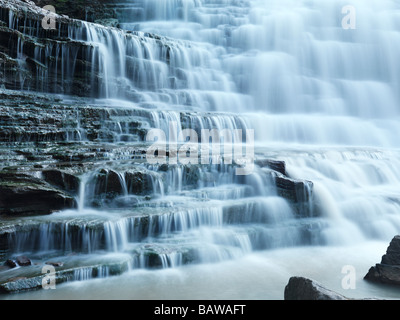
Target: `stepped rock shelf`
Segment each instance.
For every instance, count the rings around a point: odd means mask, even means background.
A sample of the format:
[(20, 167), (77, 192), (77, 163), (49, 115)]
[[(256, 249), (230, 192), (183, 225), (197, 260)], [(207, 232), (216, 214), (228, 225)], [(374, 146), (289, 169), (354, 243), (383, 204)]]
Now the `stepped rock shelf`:
[[(335, 25), (340, 10), (332, 6), (296, 2), (300, 10), (283, 7), (277, 2), (250, 0), (118, 0), (74, 1), (77, 6), (69, 6), (63, 1), (39, 1), (0, 0), (0, 293), (17, 293), (41, 289), (49, 267), (54, 268), (56, 284), (70, 282), (109, 277), (124, 279), (139, 270), (147, 270), (155, 276), (165, 268), (186, 269), (220, 265), (230, 261), (240, 264), (250, 256), (288, 249), (324, 247), (329, 254), (330, 245), (362, 243), (376, 239), (385, 240), (400, 232), (399, 206), (400, 164), (398, 147), (399, 119), (397, 111), (399, 75), (394, 32), (390, 41), (379, 32), (362, 32), (351, 38)], [(241, 130), (246, 133), (241, 142), (244, 150), (249, 144), (247, 130), (254, 129), (254, 170), (249, 175), (236, 175), (237, 163), (215, 162), (215, 157), (209, 157), (209, 163), (193, 164), (175, 163), (151, 164), (146, 156), (151, 144), (146, 138), (150, 129), (161, 129), (170, 141), (177, 137), (170, 124), (176, 125), (178, 132), (191, 128), (201, 137), (202, 130)], [(49, 30), (42, 27), (42, 21), (50, 13), (40, 7), (56, 5), (56, 29)], [(398, 16), (383, 12), (392, 29)], [(345, 53), (349, 53), (348, 69), (340, 67)], [(376, 276), (382, 270), (383, 262), (370, 271)], [(366, 65), (377, 66), (379, 73), (362, 69)], [(167, 160), (173, 159), (168, 148)]]
[[(0, 260), (2, 265), (0, 273), (1, 292), (16, 292), (40, 288), (44, 275), (42, 269), (50, 261), (56, 262), (56, 283), (117, 275), (135, 268), (164, 268), (196, 263), (215, 262), (240, 256), (249, 250), (260, 250), (288, 245), (316, 243), (324, 223), (318, 219), (318, 209), (311, 210), (312, 182), (288, 178), (284, 162), (260, 156), (256, 163), (258, 184), (251, 180), (255, 177), (238, 176), (234, 175), (234, 166), (168, 165), (155, 166), (147, 164), (145, 158), (146, 145), (142, 143), (113, 143), (119, 133), (113, 131), (120, 111), (124, 120), (143, 124), (143, 115), (136, 115), (135, 111), (88, 104), (69, 104), (49, 95), (25, 93), (4, 90), (1, 121), (9, 126), (2, 127), (0, 202)], [(14, 261), (24, 253), (31, 261), (31, 265), (11, 268), (7, 261)], [(74, 134), (74, 125), (70, 130), (65, 123), (75, 118), (79, 114), (81, 135)], [(69, 109), (74, 110), (70, 114), (72, 119), (59, 116)], [(100, 113), (102, 120), (100, 127), (92, 127)], [(208, 241), (201, 240), (210, 231)], [(102, 128), (108, 116), (109, 124)], [(204, 228), (211, 228), (204, 235)], [(25, 110), (17, 113), (14, 109)], [(9, 127), (11, 116), (13, 125)], [(269, 197), (259, 197), (260, 193)], [(76, 139), (85, 137), (84, 141)]]
[[(43, 33), (37, 26), (43, 16), (39, 9), (23, 3), (24, 11), (9, 2), (2, 4), (2, 59), (3, 69), (0, 115), (1, 166), (0, 199), (0, 259), (2, 263), (0, 274), (0, 292), (17, 292), (41, 288), (44, 275), (42, 270), (49, 262), (56, 266), (56, 283), (117, 275), (135, 268), (164, 268), (193, 263), (214, 262), (239, 256), (248, 250), (278, 247), (283, 244), (312, 243), (317, 241), (322, 222), (316, 220), (317, 211), (311, 213), (312, 183), (291, 178), (287, 175), (284, 161), (266, 158), (261, 154), (256, 162), (258, 183), (247, 177), (234, 176), (234, 166), (165, 165), (152, 167), (146, 163), (145, 154), (148, 146), (142, 141), (148, 129), (162, 126), (162, 120), (177, 120), (183, 127), (212, 128), (219, 123), (237, 123), (233, 128), (240, 128), (240, 121), (231, 116), (188, 111), (172, 113), (175, 118), (151, 108), (126, 108), (77, 97), (69, 97), (19, 90), (34, 88), (54, 90), (42, 84), (53, 83), (55, 92), (63, 94), (62, 88), (71, 88), (68, 93), (91, 96), (100, 93), (85, 86), (94, 82), (88, 72), (92, 66), (70, 77), (62, 78), (62, 63), (87, 66), (90, 60), (69, 61), (70, 56), (56, 56), (36, 55), (45, 46), (65, 48), (68, 53), (72, 47), (83, 51), (91, 48), (87, 44), (66, 39), (64, 34)], [(204, 226), (211, 227), (211, 241), (199, 241)], [(63, 16), (61, 30), (79, 23)], [(18, 265), (18, 257), (23, 253), (28, 255), (30, 264), (23, 266)], [(23, 38), (23, 50), (8, 44), (17, 42)], [(46, 78), (39, 78), (37, 71), (46, 68)], [(292, 233), (282, 238), (280, 230), (287, 230)], [(46, 65), (46, 61), (57, 61), (61, 63)], [(267, 199), (257, 197), (261, 194), (270, 195)], [(17, 59), (24, 54), (24, 64)]]

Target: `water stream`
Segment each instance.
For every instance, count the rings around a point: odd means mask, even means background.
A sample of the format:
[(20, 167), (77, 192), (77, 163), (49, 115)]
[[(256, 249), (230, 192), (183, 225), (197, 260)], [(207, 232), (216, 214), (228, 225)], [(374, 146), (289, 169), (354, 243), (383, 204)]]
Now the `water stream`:
[[(79, 208), (32, 219), (30, 231), (11, 234), (9, 240), (15, 252), (33, 254), (77, 254), (86, 257), (102, 257), (127, 262), (126, 273), (112, 277), (112, 269), (103, 269), (95, 273), (83, 269), (74, 276), (79, 282), (60, 285), (58, 290), (27, 293), (20, 296), (30, 298), (105, 298), (282, 299), (284, 286), (291, 275), (310, 276), (351, 297), (399, 297), (397, 292), (363, 283), (362, 277), (383, 255), (390, 240), (400, 232), (400, 108), (400, 19), (400, 4), (394, 0), (352, 0), (357, 19), (356, 29), (344, 29), (342, 8), (350, 3), (344, 0), (122, 0), (115, 6), (122, 28), (129, 33), (84, 22), (65, 31), (71, 40), (88, 44), (86, 52), (77, 52), (60, 42), (57, 48), (44, 47), (36, 52), (38, 61), (42, 61), (48, 72), (38, 72), (41, 87), (22, 89), (68, 94), (68, 88), (61, 89), (45, 80), (58, 69), (64, 80), (74, 78), (76, 56), (85, 54), (91, 62), (91, 95), (100, 105), (117, 106), (146, 120), (148, 128), (160, 128), (168, 134), (170, 122), (180, 129), (254, 129), (256, 157), (285, 162), (287, 175), (303, 185), (296, 197), (305, 200), (296, 206), (276, 188), (280, 176), (276, 171), (257, 165), (250, 176), (236, 176), (233, 165), (171, 165), (167, 168), (142, 162), (134, 165), (122, 159), (110, 161), (82, 175), (77, 201)], [(135, 146), (126, 120), (122, 117), (112, 123), (115, 134), (113, 143), (122, 148)], [(345, 291), (340, 287), (341, 267), (350, 264), (356, 267), (358, 288), (352, 291)], [(67, 62), (61, 66), (45, 58), (54, 50)], [(79, 127), (80, 135), (74, 140), (87, 141), (85, 130)], [(146, 190), (136, 190), (137, 182), (138, 178)], [(20, 23), (10, 16), (10, 26)], [(110, 153), (110, 160), (122, 154)]]

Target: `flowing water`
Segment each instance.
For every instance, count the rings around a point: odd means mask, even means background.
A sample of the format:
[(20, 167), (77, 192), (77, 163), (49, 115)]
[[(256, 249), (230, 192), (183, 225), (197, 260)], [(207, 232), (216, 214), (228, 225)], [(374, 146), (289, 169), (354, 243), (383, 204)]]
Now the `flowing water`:
[[(280, 173), (257, 165), (251, 175), (238, 176), (231, 165), (207, 165), (189, 166), (177, 163), (166, 168), (144, 162), (132, 166), (123, 155), (135, 142), (123, 118), (113, 123), (114, 143), (126, 151), (111, 151), (107, 168), (97, 168), (82, 175), (77, 209), (33, 219), (31, 231), (10, 236), (15, 252), (41, 253), (58, 252), (78, 252), (87, 259), (100, 258), (126, 262), (126, 273), (111, 278), (112, 268), (98, 271), (94, 281), (92, 272), (82, 269), (73, 277), (80, 282), (59, 285), (58, 289), (22, 294), (22, 298), (75, 298), (282, 299), (285, 285), (291, 275), (309, 276), (350, 297), (399, 297), (398, 292), (363, 282), (362, 278), (371, 266), (379, 262), (393, 236), (400, 232), (400, 108), (400, 4), (394, 0), (354, 0), (356, 29), (344, 29), (342, 8), (349, 2), (337, 0), (122, 0), (114, 6), (123, 28), (129, 33), (84, 22), (65, 31), (72, 40), (91, 44), (85, 53), (92, 64), (92, 73), (101, 75), (100, 80), (92, 76), (92, 95), (100, 105), (117, 106), (142, 117), (146, 127), (163, 129), (169, 139), (174, 140), (178, 133), (170, 130), (171, 122), (180, 129), (254, 129), (256, 157), (285, 162), (287, 176), (302, 183), (300, 206), (295, 206), (275, 188)], [(341, 287), (342, 267), (351, 264), (357, 269), (357, 290), (346, 291)], [(54, 49), (67, 61), (75, 61), (78, 52), (60, 45), (56, 48), (43, 48), (37, 51), (38, 62)], [(74, 78), (75, 65), (45, 62), (48, 73), (61, 69), (63, 80)], [(41, 87), (24, 89), (68, 94), (68, 87), (61, 91), (45, 81), (49, 74), (38, 70)], [(152, 199), (135, 191), (131, 172), (141, 172)], [(107, 199), (110, 178), (116, 181), (118, 197)], [(73, 140), (87, 140), (82, 130)], [(10, 25), (21, 22), (10, 18)]]

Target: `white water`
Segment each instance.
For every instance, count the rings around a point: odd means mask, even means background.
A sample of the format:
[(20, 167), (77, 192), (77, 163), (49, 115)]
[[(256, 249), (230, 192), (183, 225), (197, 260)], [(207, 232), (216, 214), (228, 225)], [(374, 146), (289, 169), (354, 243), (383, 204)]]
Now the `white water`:
[[(139, 270), (134, 270), (121, 276), (98, 279), (82, 282), (67, 283), (59, 286), (54, 290), (44, 290), (7, 296), (6, 299), (82, 299), (86, 300), (95, 299), (141, 300), (145, 299), (168, 300), (180, 299), (209, 300), (227, 299), (238, 300), (283, 300), (283, 292), (289, 278), (294, 275), (306, 276), (316, 280), (323, 285), (351, 298), (371, 298), (400, 299), (398, 289), (389, 287), (370, 284), (362, 279), (370, 266), (380, 259), (380, 252), (385, 251), (387, 243), (381, 242), (367, 242), (362, 245), (343, 247), (302, 247), (291, 249), (272, 250), (248, 255), (243, 258), (216, 264), (207, 264), (165, 269), (157, 271)], [(344, 274), (341, 269), (348, 264), (354, 266), (356, 273), (355, 289), (343, 289), (341, 284)]]
[[(400, 229), (397, 203), (400, 167), (398, 160), (400, 99), (399, 90), (400, 63), (396, 57), (400, 47), (400, 5), (395, 1), (356, 1), (352, 3), (356, 10), (356, 30), (342, 29), (342, 8), (349, 3), (340, 0), (318, 1), (241, 1), (241, 7), (234, 1), (181, 1), (164, 0), (160, 1), (127, 1), (143, 9), (134, 19), (124, 16), (123, 28), (150, 32), (189, 41), (193, 47), (182, 50), (189, 56), (207, 49), (208, 58), (199, 62), (198, 66), (190, 65), (189, 71), (201, 72), (211, 67), (226, 79), (212, 82), (219, 97), (240, 95), (248, 97), (252, 103), (234, 103), (219, 99), (216, 109), (200, 103), (201, 110), (215, 110), (238, 113), (248, 128), (254, 128), (258, 145), (267, 145), (266, 154), (272, 153), (279, 159), (286, 160), (288, 172), (294, 177), (313, 181), (316, 202), (325, 216), (338, 224), (325, 237), (334, 243), (350, 243), (372, 238), (389, 239)], [(187, 81), (188, 92), (208, 90), (203, 85), (212, 81), (202, 74), (202, 85)], [(177, 59), (176, 64), (184, 66), (185, 59)], [(227, 81), (232, 84), (228, 87), (219, 85)]]
[[(140, 40), (138, 35), (128, 36), (113, 29), (105, 29), (84, 23), (82, 27), (69, 30), (72, 39), (94, 43), (92, 57), (104, 78), (98, 89), (101, 98), (121, 98), (121, 82), (140, 97), (138, 102), (127, 103), (127, 109), (151, 105), (154, 126), (165, 129), (171, 120), (182, 125), (179, 111), (193, 110), (199, 112), (189, 116), (192, 128), (251, 128), (255, 130), (257, 151), (272, 159), (284, 160), (290, 177), (313, 181), (314, 209), (322, 215), (315, 222), (322, 233), (306, 247), (293, 214), (285, 201), (277, 201), (267, 177), (258, 171), (246, 180), (252, 201), (245, 206), (250, 221), (240, 221), (238, 228), (222, 225), (221, 206), (246, 198), (241, 189), (225, 190), (237, 182), (230, 172), (201, 170), (201, 178), (196, 190), (186, 190), (183, 169), (178, 167), (167, 172), (165, 180), (155, 179), (155, 192), (158, 197), (151, 205), (176, 209), (170, 213), (152, 218), (159, 230), (149, 229), (149, 241), (156, 241), (157, 231), (168, 239), (177, 230), (181, 233), (174, 239), (202, 245), (199, 265), (180, 267), (181, 256), (173, 251), (161, 256), (162, 265), (169, 268), (161, 271), (135, 270), (119, 277), (65, 285), (51, 293), (52, 297), (61, 298), (244, 299), (280, 299), (289, 277), (293, 275), (309, 276), (350, 297), (379, 297), (400, 298), (392, 290), (364, 283), (362, 278), (371, 266), (379, 262), (391, 238), (400, 232), (400, 156), (399, 152), (400, 120), (400, 63), (398, 57), (400, 50), (400, 4), (393, 0), (353, 1), (357, 17), (357, 30), (343, 30), (341, 8), (349, 3), (340, 0), (286, 1), (245, 1), (215, 0), (131, 0), (126, 5), (133, 18), (125, 13), (122, 28), (160, 34), (171, 38), (161, 40), (171, 46), (168, 51), (151, 37)], [(107, 250), (116, 252), (125, 250), (133, 242), (128, 235), (134, 230), (132, 220), (121, 218), (106, 223)], [(358, 290), (344, 292), (340, 285), (342, 267), (348, 264), (356, 266)], [(85, 213), (92, 186), (88, 180), (82, 185), (77, 215)], [(217, 204), (203, 208), (193, 199), (214, 198)], [(118, 170), (124, 197), (128, 196), (126, 177)], [(25, 294), (30, 298), (49, 297), (49, 292)], [(135, 73), (129, 73), (129, 63), (136, 65)], [(261, 251), (271, 247), (275, 250), (254, 252), (258, 246)], [(123, 89), (122, 96), (129, 100), (129, 94)], [(23, 238), (17, 245), (23, 247)]]

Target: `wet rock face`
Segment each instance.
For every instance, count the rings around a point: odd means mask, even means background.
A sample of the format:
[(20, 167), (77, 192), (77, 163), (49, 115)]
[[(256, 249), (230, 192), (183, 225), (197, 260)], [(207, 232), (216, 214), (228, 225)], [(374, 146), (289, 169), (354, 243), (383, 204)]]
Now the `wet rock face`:
[(72, 208), (76, 206), (75, 199), (62, 191), (53, 187), (39, 179), (23, 174), (16, 174), (0, 172), (0, 215), (20, 216), (41, 215), (45, 215), (63, 209)]
[(382, 256), (381, 262), (370, 268), (368, 272), (363, 278), (369, 281), (387, 284), (396, 285), (400, 285), (400, 235), (396, 235), (391, 241), (387, 250), (386, 254)]
[(117, 172), (113, 170), (101, 169), (95, 176), (93, 179), (94, 189), (94, 196), (105, 196), (111, 198), (117, 195), (122, 195), (125, 191), (127, 194), (140, 195), (144, 195), (149, 194), (153, 190), (152, 185), (150, 180), (151, 178), (149, 174), (143, 170), (138, 169), (136, 170), (132, 169), (125, 172)]
[(63, 190), (71, 192), (71, 193), (76, 194), (79, 192), (79, 181), (78, 177), (60, 170), (52, 169), (48, 170), (44, 170), (42, 173), (43, 175), (45, 180), (51, 184), (60, 188)]
[(153, 192), (153, 187), (149, 173), (142, 171), (138, 170), (140, 171), (127, 171), (125, 174), (125, 178), (127, 185), (127, 191), (131, 194), (140, 195), (144, 195), (149, 194), (152, 190)]
[[(76, 16), (87, 21), (93, 21), (98, 23), (88, 23), (57, 14), (55, 15), (56, 29), (42, 28), (42, 20), (47, 17), (49, 12), (33, 4), (17, 0), (0, 0), (0, 69), (4, 76), (0, 78), (0, 86), (13, 90), (24, 90), (62, 94), (68, 94), (81, 97), (126, 97), (133, 101), (139, 101), (134, 88), (147, 89), (157, 89), (156, 80), (145, 74), (149, 65), (162, 63), (169, 64), (168, 48), (175, 45), (170, 40), (153, 35), (121, 30), (116, 28), (118, 22), (112, 14), (102, 13), (89, 19), (90, 11), (92, 7), (98, 12), (102, 6), (103, 1), (84, 1), (76, 6), (67, 1), (51, 1), (51, 5), (66, 13), (70, 10), (80, 12)], [(146, 54), (148, 43), (154, 48), (161, 49), (160, 53), (150, 59)], [(108, 54), (118, 54), (123, 58), (115, 60), (115, 66), (108, 66)], [(118, 53), (109, 50), (118, 42)], [(142, 59), (136, 58), (140, 53), (146, 57)], [(48, 1), (42, 1), (39, 5), (46, 5)], [(120, 64), (121, 68), (116, 67)]]
[(33, 265), (28, 266), (19, 269), (22, 275), (9, 277), (7, 274), (0, 274), (0, 293), (4, 294), (9, 293), (15, 293), (36, 290), (43, 288), (43, 282), (45, 275), (42, 271), (42, 268), (50, 265), (56, 268), (54, 276), (55, 276), (54, 280), (57, 285), (69, 281), (78, 281), (82, 279), (101, 278), (106, 275), (111, 276), (119, 275), (127, 271), (128, 267), (128, 262), (124, 259), (111, 259), (108, 261), (103, 261), (104, 265), (99, 265), (98, 262), (88, 259), (77, 264), (74, 260), (70, 261), (64, 258), (66, 263), (60, 262), (48, 262), (38, 261)]
[[(1, 69), (0, 86), (14, 90), (25, 90), (72, 94), (78, 96), (98, 95), (97, 88), (102, 77), (99, 73), (98, 66), (94, 65), (89, 57), (94, 50), (92, 46), (80, 41), (75, 41), (70, 38), (68, 28), (79, 28), (80, 23), (65, 16), (56, 15), (56, 30), (48, 30), (42, 27), (42, 21), (48, 12), (41, 9), (45, 4), (55, 5), (54, 1), (42, 1), (39, 8), (32, 3), (17, 1), (2, 1), (0, 3), (0, 65)], [(84, 15), (87, 10), (82, 7), (73, 5), (68, 1), (57, 1), (58, 10), (68, 12), (67, 7)], [(89, 2), (84, 5), (90, 8)]]
[[(113, 142), (120, 140), (129, 141), (139, 141), (143, 140), (147, 131), (142, 127), (150, 124), (144, 120), (150, 119), (150, 113), (136, 110), (127, 110), (123, 108), (110, 108), (85, 104), (87, 101), (83, 99), (77, 99), (72, 103), (61, 102), (57, 97), (45, 94), (23, 93), (12, 90), (0, 90), (0, 142), (62, 142), (86, 140), (93, 141), (99, 140)], [(67, 161), (71, 159), (70, 150), (60, 148), (58, 160)], [(121, 135), (121, 127), (127, 128)]]
[(95, 189), (95, 195), (104, 195), (108, 197), (112, 197), (116, 195), (121, 195), (123, 192), (123, 184), (122, 177), (118, 173), (113, 170), (108, 170), (102, 169), (98, 174), (96, 178)]
[[(57, 17), (59, 31), (42, 28), (42, 21), (48, 11), (43, 10), (30, 2), (14, 1), (3, 1), (0, 4), (0, 64), (2, 72), (0, 79), (0, 86), (14, 90), (32, 90), (54, 92), (74, 93), (79, 96), (88, 95), (90, 90), (88, 73), (91, 67), (89, 63), (82, 54), (91, 50), (90, 46), (72, 40), (67, 37), (66, 29), (74, 23), (66, 17)], [(63, 76), (67, 67), (75, 73), (74, 79)], [(59, 50), (65, 51), (65, 54), (59, 54)]]
[(284, 161), (280, 161), (267, 159), (259, 159), (255, 161), (255, 164), (262, 168), (266, 167), (278, 172), (279, 173), (283, 175), (286, 175), (286, 165)]
[(56, 10), (58, 14), (66, 15), (70, 17), (75, 19), (84, 20), (92, 22), (102, 22), (108, 19), (115, 19), (115, 12), (109, 5), (116, 1), (104, 0), (73, 0), (73, 6), (71, 1), (59, 0), (35, 0), (33, 1), (38, 7), (43, 7), (48, 5), (52, 5)]

